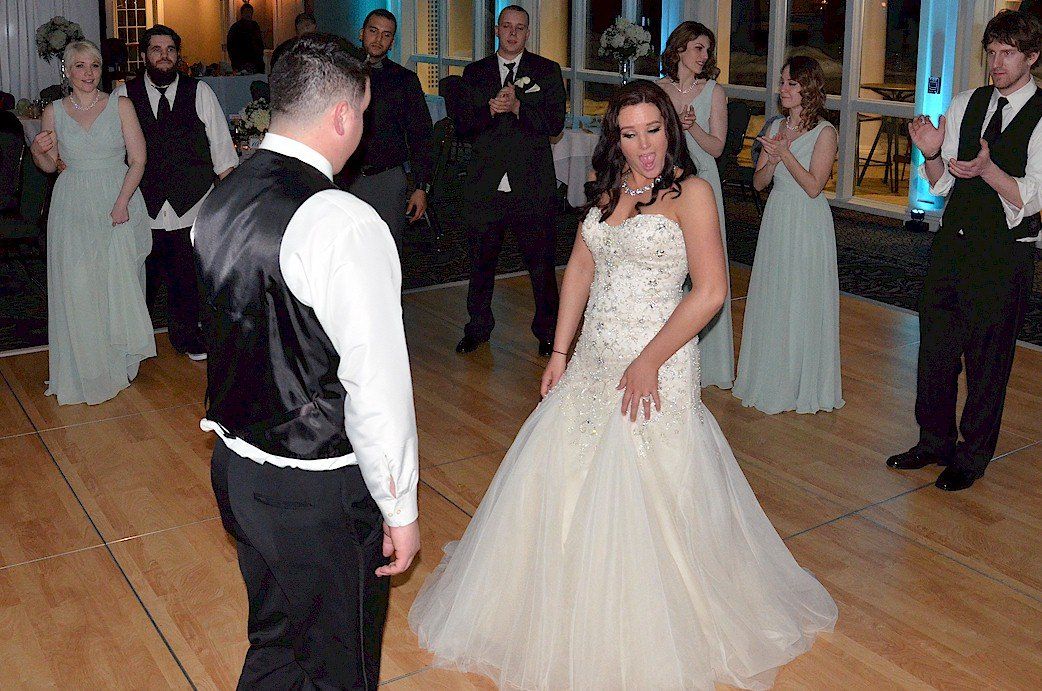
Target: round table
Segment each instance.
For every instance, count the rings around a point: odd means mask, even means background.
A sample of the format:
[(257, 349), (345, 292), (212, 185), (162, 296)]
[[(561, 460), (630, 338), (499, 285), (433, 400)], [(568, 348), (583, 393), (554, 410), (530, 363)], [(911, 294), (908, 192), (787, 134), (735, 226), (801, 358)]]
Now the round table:
[(600, 134), (581, 129), (565, 129), (559, 139), (552, 144), (552, 149), (556, 179), (568, 187), (567, 198), (571, 207), (580, 207), (586, 203), (585, 184), (592, 169), (592, 157)]
[(18, 117), (22, 125), (26, 143), (30, 145), (35, 137), (42, 131), (42, 120), (37, 118), (28, 118)]

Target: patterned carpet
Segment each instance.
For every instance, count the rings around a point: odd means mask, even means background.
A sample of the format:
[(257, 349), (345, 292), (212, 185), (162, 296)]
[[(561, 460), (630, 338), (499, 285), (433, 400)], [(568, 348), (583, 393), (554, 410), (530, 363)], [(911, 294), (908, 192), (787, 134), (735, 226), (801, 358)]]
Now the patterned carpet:
[[(834, 209), (841, 290), (892, 305), (915, 310), (922, 287), (932, 234), (906, 232), (899, 221), (841, 209)], [(451, 198), (439, 204), (438, 232), (425, 225), (414, 225), (407, 234), (403, 262), (403, 288), (409, 289), (462, 280), (467, 278), (467, 256), (464, 230), (467, 219), (464, 209)], [(0, 351), (45, 345), (47, 340), (46, 308), (46, 271), (42, 259), (5, 259), (0, 264)], [(752, 203), (740, 200), (727, 200), (728, 243), (731, 261), (749, 265), (753, 262), (760, 219)], [(1021, 334), (1023, 340), (1042, 346), (1042, 268), (1036, 260), (1035, 282), (1026, 322)], [(579, 220), (578, 212), (572, 211), (558, 217), (557, 263), (566, 264)], [(505, 273), (522, 270), (522, 263), (513, 238), (507, 237), (500, 260), (499, 271)], [(157, 327), (164, 325), (165, 295), (160, 294), (153, 321)], [(449, 190), (454, 198), (458, 190)]]

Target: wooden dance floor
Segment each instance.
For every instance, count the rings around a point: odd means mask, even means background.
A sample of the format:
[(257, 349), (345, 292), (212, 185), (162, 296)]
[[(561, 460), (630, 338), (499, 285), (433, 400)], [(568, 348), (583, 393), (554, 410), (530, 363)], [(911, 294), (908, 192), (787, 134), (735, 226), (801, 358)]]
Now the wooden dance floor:
[[(932, 487), (937, 469), (895, 473), (883, 467), (886, 455), (906, 449), (917, 439), (913, 419), (917, 316), (845, 296), (841, 303), (844, 409), (829, 414), (765, 416), (714, 388), (704, 393), (768, 516), (802, 565), (815, 573), (839, 604), (838, 628), (779, 674), (777, 689), (971, 688), (1038, 689), (1042, 673), (1042, 353), (1019, 347), (996, 460), (983, 480), (966, 492), (948, 495)], [(0, 683), (4, 688), (81, 689), (233, 688), (245, 649), (246, 600), (232, 545), (223, 532), (209, 483), (211, 436), (199, 431), (206, 368), (174, 353), (163, 335), (159, 358), (146, 362), (133, 386), (105, 405), (61, 407), (43, 395), (47, 368), (46, 352), (0, 358)], [(517, 429), (537, 402), (542, 363), (528, 327), (532, 303), (526, 277), (499, 281), (494, 305), (498, 322), (491, 346), (464, 358), (452, 352), (465, 320), (465, 285), (406, 295), (405, 314), (413, 369), (422, 466), (420, 494), (423, 552), (411, 573), (395, 582), (380, 678), (392, 690), (491, 688), (486, 679), (433, 669), (406, 624), (407, 611), (424, 578), (442, 558), (441, 545), (461, 536)], [(748, 271), (733, 269), (735, 325), (740, 330)]]

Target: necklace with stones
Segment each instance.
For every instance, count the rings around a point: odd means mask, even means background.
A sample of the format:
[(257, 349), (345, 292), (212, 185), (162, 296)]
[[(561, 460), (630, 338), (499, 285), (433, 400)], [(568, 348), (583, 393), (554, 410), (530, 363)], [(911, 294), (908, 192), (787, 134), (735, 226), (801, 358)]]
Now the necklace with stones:
[(625, 179), (622, 180), (622, 191), (629, 196), (638, 196), (650, 191), (654, 188), (655, 185), (661, 182), (661, 176), (658, 176), (651, 182), (639, 188), (631, 188)]
[(785, 121), (786, 127), (790, 132), (796, 132), (800, 130), (800, 125), (795, 126), (795, 127), (791, 125), (789, 117), (787, 117)]
[(96, 106), (100, 99), (100, 92), (95, 89), (95, 96), (93, 102), (87, 106), (80, 105), (77, 101), (74, 95), (70, 95), (70, 100), (74, 109), (80, 111), (89, 111), (95, 106)]
[(699, 80), (696, 78), (686, 90), (681, 88), (679, 80), (670, 80), (670, 82), (679, 93), (685, 95), (692, 92), (698, 84)]

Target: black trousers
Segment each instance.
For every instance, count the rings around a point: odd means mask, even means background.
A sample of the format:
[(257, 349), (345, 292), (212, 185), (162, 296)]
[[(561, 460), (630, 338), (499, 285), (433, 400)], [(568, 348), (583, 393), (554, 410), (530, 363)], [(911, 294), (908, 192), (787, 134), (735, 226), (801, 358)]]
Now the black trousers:
[[(1024, 321), (1034, 273), (1034, 243), (1015, 243), (1007, 260), (997, 261), (960, 236), (955, 238), (937, 237), (933, 243), (920, 314), (920, 336), (915, 414), (920, 428), (920, 446), (925, 450), (941, 454), (955, 453), (954, 465), (963, 469), (982, 473), (994, 455), (999, 433), (1006, 389), (1013, 363), (1017, 336)], [(967, 396), (961, 418), (956, 426), (958, 382), (964, 359), (966, 368)], [(960, 431), (963, 440), (957, 444)]]
[(533, 334), (541, 341), (552, 341), (558, 313), (559, 297), (555, 269), (555, 219), (552, 211), (516, 209), (523, 200), (520, 194), (497, 192), (490, 206), (502, 212), (490, 221), (475, 224), (468, 229), (468, 243), (470, 270), (467, 306), (470, 319), (465, 328), (465, 334), (478, 339), (487, 339), (493, 330), (495, 322), (492, 311), (492, 302), (496, 267), (506, 232), (511, 232), (515, 237), (524, 265), (530, 276), (535, 304), (535, 314), (531, 326)]
[(165, 284), (168, 296), (168, 312), (167, 316), (168, 334), (172, 347), (179, 352), (199, 353), (205, 351), (199, 326), (199, 292), (189, 228), (168, 231), (159, 229), (152, 229), (153, 244), (152, 249), (146, 260), (146, 299), (149, 309), (153, 308), (156, 295), (161, 284)]
[(373, 207), (388, 226), (401, 255), (407, 223), (406, 211), (410, 189), (404, 169), (399, 166), (372, 176), (357, 175), (349, 183), (347, 190)]
[(249, 604), (248, 629), (249, 645), (238, 686), (242, 689), (377, 689), (379, 676), (381, 644), (388, 603), (390, 579), (375, 576), (375, 570), (389, 561), (382, 556), (382, 516), (366, 487), (357, 465), (330, 471), (308, 471), (262, 464), (238, 456), (217, 438), (212, 459), (211, 478), (224, 527), (235, 539), (241, 573), (246, 585)]

